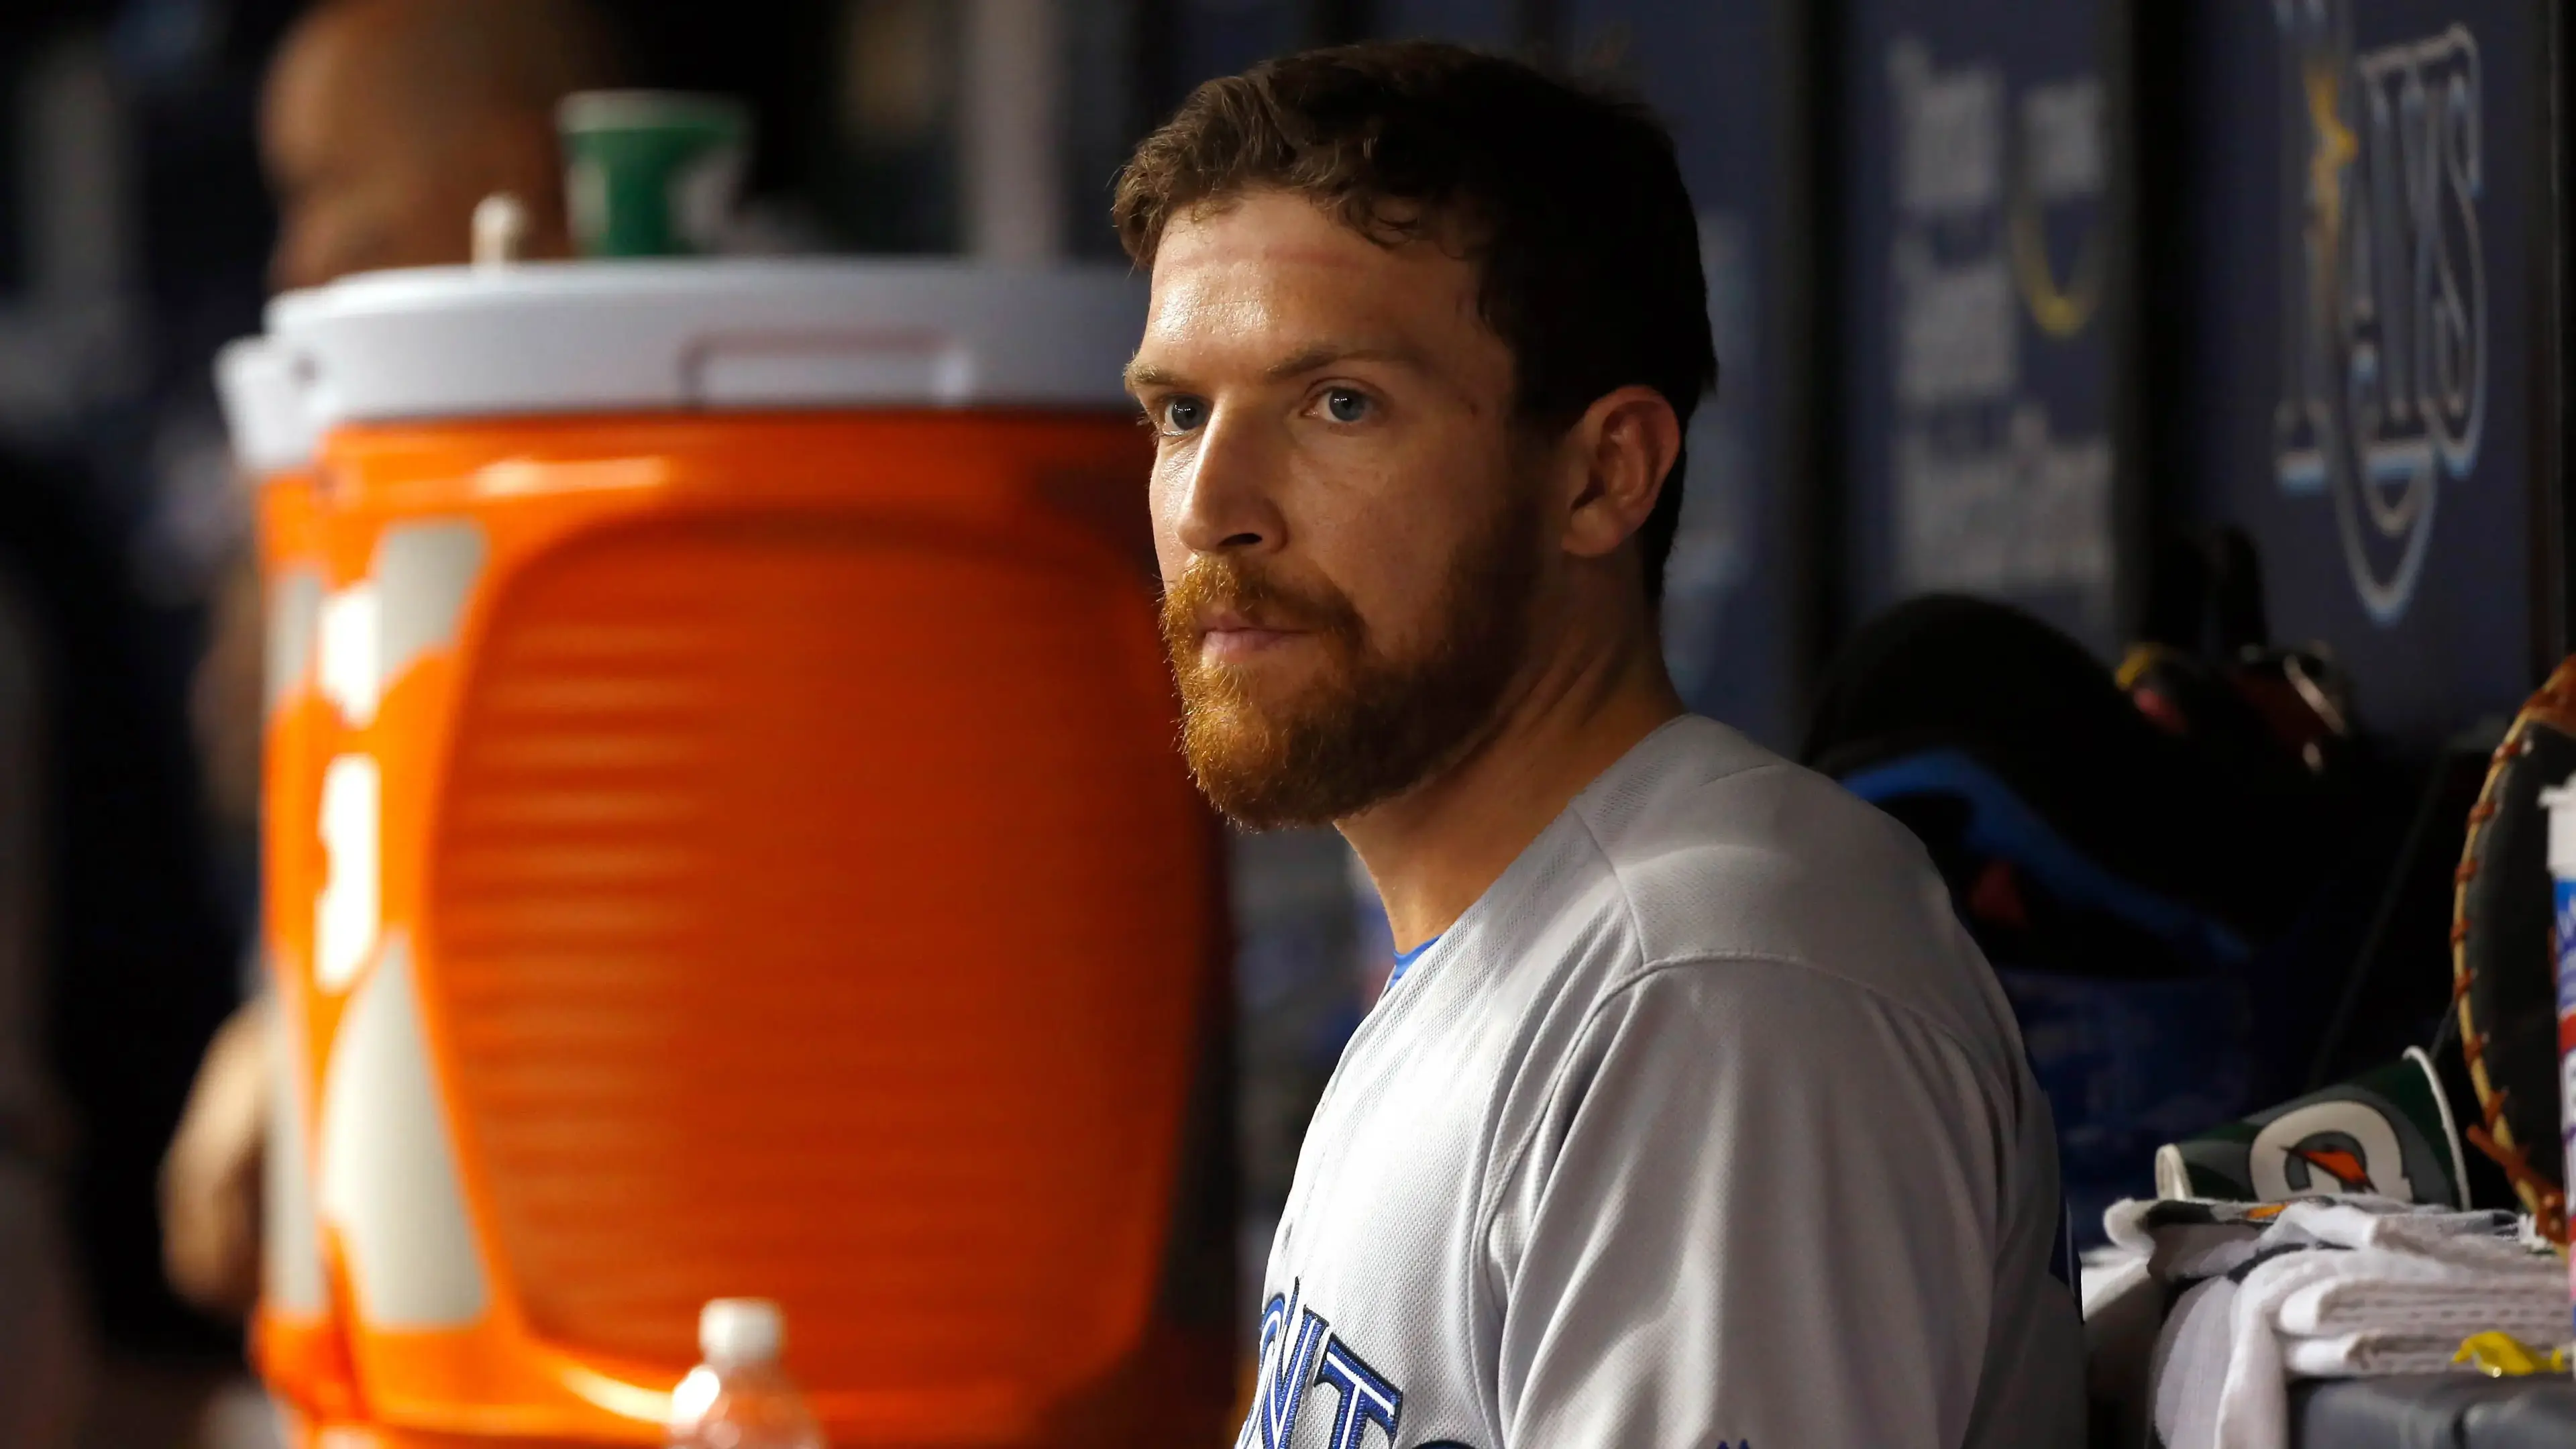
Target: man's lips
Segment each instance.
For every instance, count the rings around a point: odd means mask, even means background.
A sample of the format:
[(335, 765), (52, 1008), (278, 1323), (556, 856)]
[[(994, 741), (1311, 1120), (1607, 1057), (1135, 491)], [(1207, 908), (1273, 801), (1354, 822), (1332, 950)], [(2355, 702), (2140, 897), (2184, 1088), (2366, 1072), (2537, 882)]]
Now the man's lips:
[(1221, 611), (1208, 616), (1202, 623), (1200, 630), (1202, 660), (1213, 663), (1241, 663), (1302, 637), (1307, 631), (1259, 623), (1231, 611)]

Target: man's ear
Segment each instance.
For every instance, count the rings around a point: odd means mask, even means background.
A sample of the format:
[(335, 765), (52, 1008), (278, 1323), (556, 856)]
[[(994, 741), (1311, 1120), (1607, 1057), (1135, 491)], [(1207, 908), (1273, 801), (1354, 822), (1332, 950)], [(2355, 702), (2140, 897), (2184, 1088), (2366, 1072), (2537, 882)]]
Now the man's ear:
[(1635, 534), (1654, 509), (1668, 473), (1681, 448), (1681, 427), (1672, 405), (1657, 389), (1631, 384), (1598, 398), (1569, 432), (1570, 463), (1583, 469), (1584, 479), (1567, 518), (1563, 546), (1577, 557), (1594, 558), (1608, 555)]

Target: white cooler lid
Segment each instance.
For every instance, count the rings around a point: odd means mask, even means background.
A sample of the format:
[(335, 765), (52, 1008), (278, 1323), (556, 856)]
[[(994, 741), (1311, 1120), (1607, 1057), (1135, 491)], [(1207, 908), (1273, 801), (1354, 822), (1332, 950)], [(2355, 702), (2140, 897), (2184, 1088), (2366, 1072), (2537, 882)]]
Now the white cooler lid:
[(1112, 407), (1122, 404), (1121, 372), (1142, 331), (1146, 282), (1124, 266), (999, 267), (951, 259), (799, 259), (540, 262), (368, 273), (276, 299), (268, 311), (269, 334), (295, 361), (317, 427), (356, 421), (632, 411), (975, 406)]
[(262, 475), (309, 465), (316, 453), (318, 430), (307, 410), (291, 354), (264, 336), (235, 339), (220, 350), (215, 363), (217, 393), (237, 464), (248, 473)]

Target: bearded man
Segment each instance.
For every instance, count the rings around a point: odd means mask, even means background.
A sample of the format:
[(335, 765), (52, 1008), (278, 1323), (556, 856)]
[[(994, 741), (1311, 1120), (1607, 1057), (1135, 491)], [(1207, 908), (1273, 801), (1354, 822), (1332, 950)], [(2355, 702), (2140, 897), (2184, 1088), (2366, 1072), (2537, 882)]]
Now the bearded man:
[(1384, 900), (1400, 953), (1397, 975), (1350, 1042), (1315, 1114), (1268, 1263), (1254, 1404), (1240, 1442), (1262, 1448), (1734, 1446), (2067, 1446), (2081, 1441), (2081, 1330), (2053, 1251), (2061, 1220), (2052, 1127), (2004, 999), (1916, 841), (1893, 821), (1680, 704), (1656, 649), (1659, 582), (1681, 504), (1683, 425), (1715, 375), (1693, 212), (1667, 136), (1641, 108), (1488, 56), (1417, 42), (1310, 52), (1202, 86), (1129, 163), (1114, 208), (1125, 246), (1152, 274), (1150, 315), (1127, 380), (1159, 442), (1149, 493), (1189, 765), (1212, 803), (1246, 828), (1332, 821), (1359, 853)]

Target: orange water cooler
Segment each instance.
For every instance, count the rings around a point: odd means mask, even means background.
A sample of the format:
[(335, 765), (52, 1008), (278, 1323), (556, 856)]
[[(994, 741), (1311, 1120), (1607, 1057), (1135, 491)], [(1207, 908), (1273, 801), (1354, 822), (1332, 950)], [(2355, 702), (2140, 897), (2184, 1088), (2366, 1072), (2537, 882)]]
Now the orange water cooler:
[(309, 899), (291, 909), (286, 903), (289, 883), (313, 879), (316, 831), (276, 828), (278, 822), (315, 819), (319, 778), (331, 748), (334, 713), (315, 688), (316, 632), (325, 591), (316, 458), (319, 439), (293, 359), (269, 338), (249, 338), (229, 344), (217, 359), (217, 381), (235, 457), (250, 489), (266, 616), (263, 665), (263, 960), (279, 1031), (270, 1059), (270, 1140), (263, 1158), (263, 1281), (253, 1329), (262, 1359), (297, 1387), (293, 1403), (308, 1411), (322, 1404), (333, 1419), (348, 1419), (354, 1402), (342, 1334), (331, 1314), (313, 1215), (308, 974), (313, 922)]
[(1182, 772), (1154, 621), (1143, 491), (1148, 448), (1116, 381), (1141, 319), (1141, 289), (1122, 272), (908, 263), (683, 261), (382, 272), (280, 299), (242, 377), (280, 378), (317, 444), (309, 480), (262, 489), (272, 628), (266, 917), (284, 1035), (258, 1358), (307, 1445), (653, 1444), (707, 1298), (771, 1296), (786, 1307), (790, 1361), (839, 1446), (1214, 1443), (1225, 1433), (1233, 1343), (1220, 844)]

